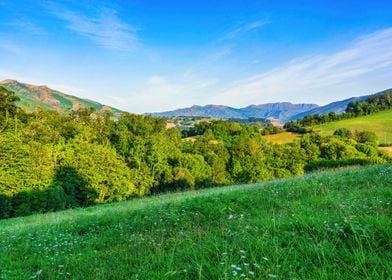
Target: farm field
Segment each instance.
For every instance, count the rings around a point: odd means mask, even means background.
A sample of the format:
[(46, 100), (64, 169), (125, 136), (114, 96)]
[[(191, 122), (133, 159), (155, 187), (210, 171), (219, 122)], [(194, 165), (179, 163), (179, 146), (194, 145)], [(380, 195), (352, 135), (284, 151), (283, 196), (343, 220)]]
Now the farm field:
[(392, 274), (392, 165), (388, 164), (309, 174), (304, 176), (251, 185), (241, 185), (162, 195), (123, 202), (4, 220), (0, 221), (0, 279), (389, 279)]
[(363, 131), (363, 130), (375, 132), (379, 139), (380, 143), (392, 143), (392, 110), (375, 113), (377, 114), (367, 116), (350, 119), (334, 122), (324, 124), (313, 127), (315, 131), (319, 131), (323, 135), (332, 135), (335, 130), (339, 128), (347, 128), (353, 131), (358, 130)]

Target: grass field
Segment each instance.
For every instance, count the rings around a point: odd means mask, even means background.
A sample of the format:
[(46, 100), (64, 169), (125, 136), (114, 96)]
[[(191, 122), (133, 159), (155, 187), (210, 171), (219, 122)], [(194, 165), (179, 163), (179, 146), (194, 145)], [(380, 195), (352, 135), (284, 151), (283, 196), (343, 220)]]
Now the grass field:
[(380, 150), (386, 153), (390, 156), (392, 157), (392, 146), (390, 147), (379, 147), (379, 151)]
[(323, 135), (332, 135), (335, 130), (339, 128), (347, 128), (353, 131), (358, 130), (364, 130), (371, 131), (375, 132), (379, 139), (380, 143), (392, 143), (392, 110), (381, 112), (376, 114), (367, 116), (350, 119), (334, 122), (328, 123), (314, 127), (314, 131), (319, 131)]
[(0, 279), (7, 279), (392, 279), (392, 164), (319, 173), (261, 184), (225, 187), (191, 192), (168, 194), (125, 202), (0, 221)]
[(263, 136), (264, 139), (275, 144), (283, 144), (290, 143), (297, 139), (299, 139), (300, 135), (301, 134), (298, 134), (290, 132), (282, 132), (282, 133), (267, 135)]

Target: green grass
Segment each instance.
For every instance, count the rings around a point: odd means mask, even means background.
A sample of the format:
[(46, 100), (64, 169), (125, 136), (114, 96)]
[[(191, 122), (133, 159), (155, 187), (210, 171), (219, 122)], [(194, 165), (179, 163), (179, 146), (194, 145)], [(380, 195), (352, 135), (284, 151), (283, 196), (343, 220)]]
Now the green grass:
[(379, 147), (379, 150), (384, 152), (392, 158), (392, 146), (388, 147)]
[(0, 279), (246, 279), (392, 279), (392, 164), (318, 173), (260, 184), (217, 188), (192, 192), (169, 194), (124, 202), (0, 221)]
[(392, 110), (375, 113), (377, 114), (367, 116), (350, 119), (334, 122), (328, 123), (321, 125), (313, 127), (315, 131), (319, 131), (323, 135), (332, 135), (335, 130), (339, 128), (347, 128), (353, 131), (357, 130), (361, 131), (366, 130), (375, 132), (379, 139), (380, 143), (392, 143)]
[(275, 144), (285, 144), (293, 142), (298, 139), (299, 139), (301, 135), (296, 133), (288, 132), (282, 132), (280, 133), (268, 135), (263, 136), (264, 139)]

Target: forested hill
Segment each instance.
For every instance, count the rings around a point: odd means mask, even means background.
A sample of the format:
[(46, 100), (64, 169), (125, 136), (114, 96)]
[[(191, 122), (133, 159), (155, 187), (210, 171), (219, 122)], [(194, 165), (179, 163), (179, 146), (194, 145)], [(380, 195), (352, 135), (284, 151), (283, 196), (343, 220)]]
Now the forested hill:
[(252, 105), (242, 108), (237, 108), (221, 105), (213, 105), (199, 106), (195, 105), (191, 107), (178, 109), (171, 111), (152, 113), (151, 114), (155, 116), (167, 117), (184, 116), (189, 116), (208, 117), (224, 119), (241, 118), (272, 118), (284, 122), (290, 119), (292, 116), (319, 107), (315, 104), (294, 104), (287, 102), (283, 102), (279, 103), (271, 103), (256, 105)]
[(20, 98), (18, 105), (29, 112), (35, 111), (39, 108), (64, 112), (75, 111), (81, 108), (93, 108), (97, 111), (109, 111), (115, 114), (120, 112), (120, 110), (104, 105), (94, 101), (80, 98), (60, 92), (61, 91), (54, 90), (46, 86), (40, 86), (23, 83), (13, 80), (0, 81), (0, 86), (12, 91)]

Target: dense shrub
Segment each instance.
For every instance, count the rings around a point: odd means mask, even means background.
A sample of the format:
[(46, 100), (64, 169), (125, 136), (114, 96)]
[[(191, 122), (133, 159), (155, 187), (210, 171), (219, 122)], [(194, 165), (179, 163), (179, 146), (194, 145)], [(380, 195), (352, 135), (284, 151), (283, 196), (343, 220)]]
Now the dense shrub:
[(377, 158), (373, 159), (365, 158), (349, 158), (351, 159), (329, 160), (317, 160), (309, 162), (305, 167), (305, 171), (309, 172), (318, 170), (336, 168), (350, 166), (375, 164), (384, 163), (385, 161), (381, 159)]

